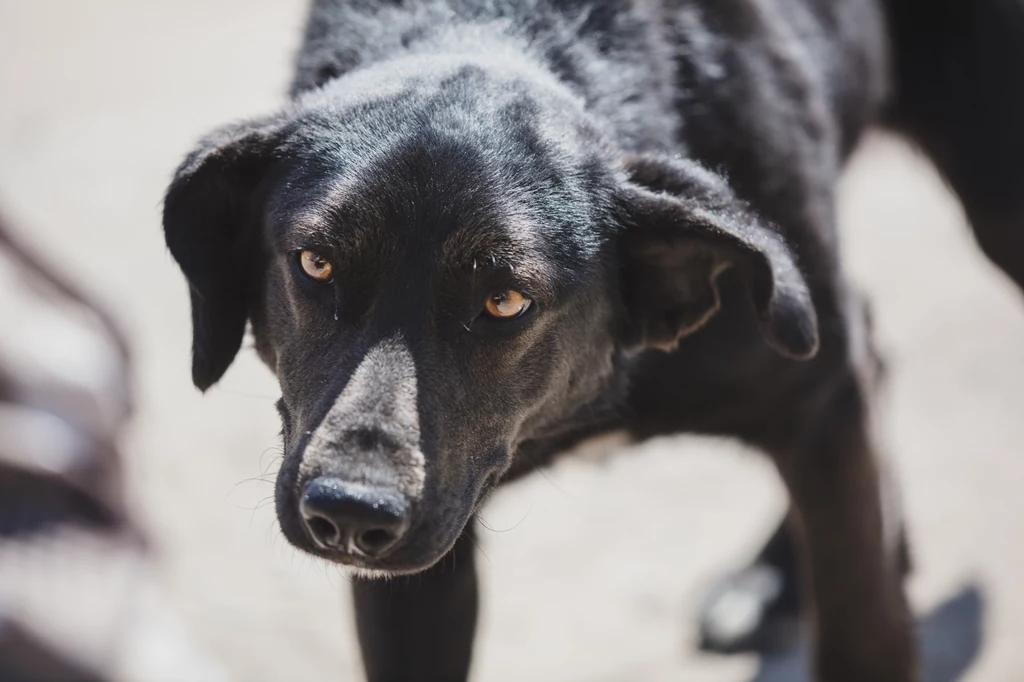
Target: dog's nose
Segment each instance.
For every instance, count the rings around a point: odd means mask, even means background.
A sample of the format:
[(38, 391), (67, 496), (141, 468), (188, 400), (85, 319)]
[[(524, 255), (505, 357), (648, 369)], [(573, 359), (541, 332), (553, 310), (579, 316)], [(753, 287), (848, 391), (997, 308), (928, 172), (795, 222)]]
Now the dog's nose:
[(321, 547), (379, 558), (395, 546), (408, 527), (407, 502), (404, 496), (396, 490), (349, 482), (334, 477), (317, 477), (308, 482), (304, 487), (300, 508), (304, 522), (311, 536)]

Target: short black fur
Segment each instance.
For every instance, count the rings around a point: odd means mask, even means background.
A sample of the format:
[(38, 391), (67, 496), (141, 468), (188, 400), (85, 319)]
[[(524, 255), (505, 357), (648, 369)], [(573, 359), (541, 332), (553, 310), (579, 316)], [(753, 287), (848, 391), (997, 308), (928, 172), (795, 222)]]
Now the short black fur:
[[(881, 375), (865, 304), (843, 276), (835, 228), (834, 191), (844, 163), (869, 125), (884, 123), (920, 144), (961, 197), (984, 248), (1019, 283), (1024, 284), (1023, 132), (1024, 5), (1015, 0), (607, 0), (317, 0), (312, 3), (288, 106), (271, 116), (226, 127), (205, 139), (181, 166), (166, 196), (164, 223), (168, 246), (190, 282), (194, 322), (193, 380), (205, 390), (227, 370), (250, 322), (260, 356), (281, 380), (285, 457), (276, 488), (281, 529), (297, 547), (373, 574), (422, 574), (398, 587), (358, 580), (356, 607), (367, 672), (372, 680), (463, 680), (468, 672), (477, 604), (470, 518), (494, 487), (536, 468), (588, 436), (623, 428), (637, 438), (684, 431), (733, 435), (771, 455), (793, 498), (790, 531), (778, 535), (757, 563), (782, 574), (786, 588), (765, 613), (796, 616), (795, 567), (806, 571), (816, 612), (817, 674), (824, 681), (911, 682), (916, 674), (911, 618), (900, 583), (907, 559), (900, 519), (879, 502), (891, 484), (871, 436), (871, 400)], [(510, 290), (533, 301), (520, 318), (502, 321), (487, 316), (485, 302)], [(302, 274), (302, 252), (311, 251), (334, 267), (330, 281), (316, 282)]]

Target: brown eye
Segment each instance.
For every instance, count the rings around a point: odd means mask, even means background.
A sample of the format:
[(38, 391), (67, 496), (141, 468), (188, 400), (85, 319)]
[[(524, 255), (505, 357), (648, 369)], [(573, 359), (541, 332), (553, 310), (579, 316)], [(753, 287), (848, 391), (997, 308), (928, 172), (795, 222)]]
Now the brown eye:
[(494, 295), (487, 300), (485, 304), (486, 313), (490, 316), (497, 319), (513, 319), (520, 316), (529, 308), (532, 303), (531, 299), (516, 291), (512, 290), (508, 290), (499, 294)]
[(301, 252), (300, 257), (301, 266), (305, 274), (314, 280), (321, 282), (327, 282), (331, 280), (333, 275), (333, 266), (329, 261), (313, 251), (306, 250)]

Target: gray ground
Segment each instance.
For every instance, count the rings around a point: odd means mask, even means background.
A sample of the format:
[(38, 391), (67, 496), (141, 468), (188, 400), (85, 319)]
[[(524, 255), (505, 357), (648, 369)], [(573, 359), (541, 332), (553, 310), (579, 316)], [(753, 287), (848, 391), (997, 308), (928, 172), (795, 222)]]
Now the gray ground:
[[(171, 171), (196, 138), (217, 123), (270, 109), (280, 102), (302, 16), (300, 0), (0, 0), (0, 202), (54, 265), (111, 303), (136, 343), (139, 409), (129, 444), (132, 497), (160, 552), (168, 583), (203, 645), (246, 681), (360, 679), (343, 575), (292, 551), (276, 531), (268, 498), (278, 451), (274, 380), (247, 349), (222, 383), (203, 398), (188, 381), (189, 321), (185, 287), (163, 245), (159, 228), (160, 198)], [(929, 682), (1011, 682), (1024, 678), (1024, 502), (1024, 306), (1018, 292), (977, 253), (956, 206), (927, 166), (895, 141), (871, 139), (853, 165), (842, 191), (842, 224), (851, 275), (875, 298), (881, 340), (893, 367), (887, 424), (888, 440), (902, 478), (918, 570), (909, 587), (922, 623)], [(713, 576), (743, 562), (775, 523), (784, 506), (782, 491), (766, 461), (727, 442), (674, 438), (648, 443), (606, 459), (568, 462), (502, 493), (483, 514), (494, 533), (484, 533), (484, 609), (474, 679), (492, 680), (780, 682), (795, 679), (796, 657), (763, 664), (753, 658), (721, 658), (695, 653), (692, 615)]]

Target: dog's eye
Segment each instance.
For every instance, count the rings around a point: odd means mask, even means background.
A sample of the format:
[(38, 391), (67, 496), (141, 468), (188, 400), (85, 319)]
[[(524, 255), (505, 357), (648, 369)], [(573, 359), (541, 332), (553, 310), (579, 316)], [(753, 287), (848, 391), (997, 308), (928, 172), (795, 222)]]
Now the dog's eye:
[(516, 318), (523, 315), (533, 302), (518, 291), (509, 290), (492, 296), (485, 302), (485, 312), (493, 318), (505, 320)]
[(300, 253), (300, 262), (304, 273), (312, 279), (321, 282), (329, 282), (333, 276), (333, 266), (329, 261), (313, 251), (305, 250)]

